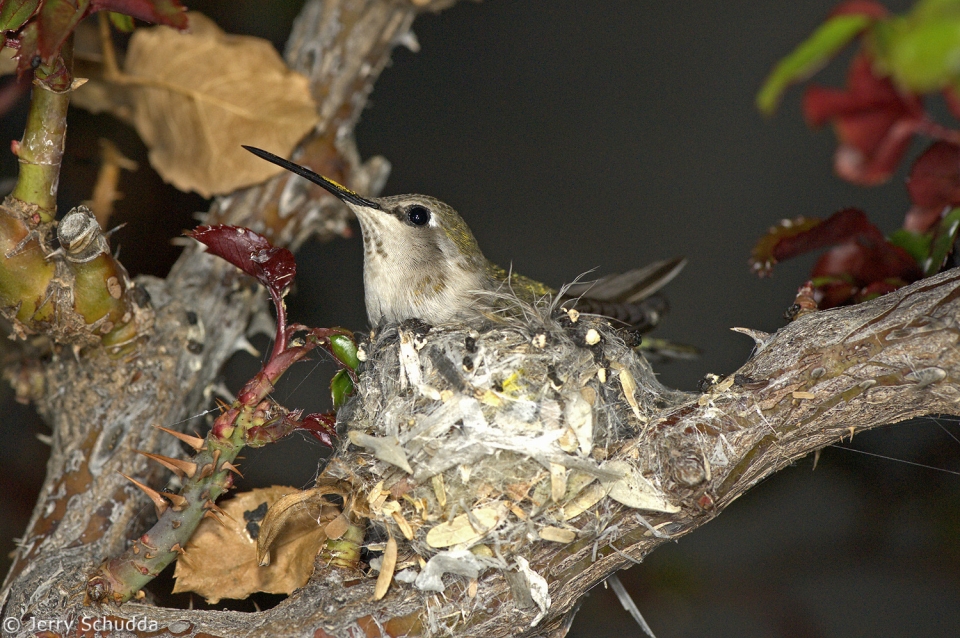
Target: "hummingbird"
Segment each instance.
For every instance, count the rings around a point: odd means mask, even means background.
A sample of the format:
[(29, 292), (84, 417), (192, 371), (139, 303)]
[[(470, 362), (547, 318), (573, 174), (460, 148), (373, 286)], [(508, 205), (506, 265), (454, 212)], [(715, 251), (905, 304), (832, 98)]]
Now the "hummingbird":
[[(364, 246), (364, 282), (366, 311), (372, 326), (417, 318), (432, 325), (454, 322), (465, 322), (491, 317), (491, 293), (506, 292), (531, 303), (548, 296), (556, 296), (558, 291), (542, 283), (499, 267), (484, 256), (468, 225), (451, 206), (430, 196), (414, 194), (367, 198), (305, 167), (258, 148), (244, 145), (246, 150), (320, 186), (346, 204), (359, 220)], [(655, 293), (678, 274), (687, 261), (682, 258), (674, 258), (588, 283), (579, 283), (566, 287), (560, 296), (562, 307), (607, 316), (641, 333), (653, 328), (666, 310), (666, 301)]]

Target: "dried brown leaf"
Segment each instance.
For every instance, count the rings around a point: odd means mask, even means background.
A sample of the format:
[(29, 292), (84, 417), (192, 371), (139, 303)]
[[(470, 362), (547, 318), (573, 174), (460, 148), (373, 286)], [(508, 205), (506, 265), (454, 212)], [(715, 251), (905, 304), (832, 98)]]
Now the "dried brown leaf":
[(282, 171), (280, 167), (264, 162), (242, 149), (241, 144), (255, 145), (285, 156), (319, 121), (306, 77), (290, 70), (269, 41), (248, 36), (227, 35), (201, 13), (189, 13), (190, 34), (162, 27), (137, 29), (130, 42), (122, 76), (107, 79), (127, 89), (124, 96), (102, 89), (91, 100), (79, 99), (86, 108), (106, 109), (129, 118), (149, 149), (150, 163), (164, 179), (183, 191), (193, 190), (207, 197), (259, 183)]
[[(480, 539), (500, 522), (502, 513), (499, 509), (492, 507), (474, 508), (469, 514), (462, 514), (457, 516), (451, 521), (439, 524), (431, 529), (427, 534), (426, 539), (428, 545), (434, 548), (442, 548), (464, 543), (471, 543)], [(477, 528), (471, 523), (471, 517), (477, 522)]]
[(324, 531), (327, 525), (341, 514), (339, 508), (333, 506), (323, 497), (327, 494), (339, 493), (337, 486), (323, 486), (308, 490), (289, 493), (270, 505), (267, 513), (262, 522), (257, 543), (257, 556), (259, 565), (268, 565), (273, 563), (271, 553), (279, 560), (284, 559), (285, 545), (304, 534), (310, 534), (319, 526), (321, 536), (325, 539), (327, 535)]
[(381, 600), (386, 594), (392, 581), (396, 566), (397, 560), (397, 542), (391, 533), (388, 539), (382, 560), (380, 573), (377, 579), (373, 600)]
[[(294, 533), (286, 534), (275, 544), (276, 560), (268, 567), (259, 567), (257, 557), (257, 541), (251, 537), (248, 527), (249, 514), (265, 503), (270, 506), (286, 495), (300, 492), (294, 487), (275, 486), (241, 493), (221, 504), (226, 516), (222, 517), (223, 525), (209, 518), (202, 521), (176, 564), (174, 593), (191, 591), (202, 595), (211, 605), (225, 598), (242, 599), (258, 591), (287, 594), (304, 585), (314, 569), (314, 559), (325, 539), (322, 526), (313, 521), (312, 528), (302, 527)], [(331, 518), (337, 512), (329, 512)]]

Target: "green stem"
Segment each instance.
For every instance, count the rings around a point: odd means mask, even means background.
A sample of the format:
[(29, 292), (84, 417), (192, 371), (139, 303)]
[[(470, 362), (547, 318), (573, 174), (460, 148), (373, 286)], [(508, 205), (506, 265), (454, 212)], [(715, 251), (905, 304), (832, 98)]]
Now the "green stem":
[(86, 588), (87, 600), (94, 603), (121, 603), (131, 599), (178, 556), (178, 550), (184, 547), (207, 512), (214, 511), (211, 506), (217, 498), (232, 486), (232, 478), (228, 470), (222, 468), (224, 462), (232, 462), (243, 447), (243, 428), (237, 428), (231, 438), (225, 441), (208, 440), (207, 445), (193, 460), (197, 463), (198, 473), (184, 484), (179, 496), (185, 499), (184, 505), (169, 507), (151, 529), (133, 542), (123, 554), (107, 561), (88, 579)]
[(328, 539), (320, 553), (320, 560), (340, 569), (356, 569), (359, 563), (361, 554), (361, 548), (365, 539), (365, 527), (359, 524), (351, 523), (344, 534), (339, 539)]
[(69, 103), (70, 83), (69, 73), (64, 72), (63, 64), (59, 59), (54, 68), (40, 67), (36, 72), (29, 113), (23, 138), (19, 144), (18, 154), (20, 169), (17, 183), (12, 193), (13, 197), (28, 205), (35, 206), (41, 222), (50, 222), (55, 218), (57, 191), (67, 128), (66, 116)]

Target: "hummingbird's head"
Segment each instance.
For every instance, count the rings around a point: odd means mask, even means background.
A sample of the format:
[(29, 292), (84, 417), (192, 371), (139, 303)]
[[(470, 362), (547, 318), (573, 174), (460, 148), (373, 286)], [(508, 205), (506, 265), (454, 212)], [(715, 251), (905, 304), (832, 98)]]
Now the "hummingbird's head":
[(365, 250), (365, 281), (368, 315), (377, 324), (377, 316), (393, 321), (413, 317), (428, 319), (443, 315), (441, 309), (455, 306), (454, 298), (486, 287), (486, 261), (469, 227), (452, 207), (434, 198), (423, 195), (405, 195), (367, 199), (339, 184), (303, 167), (260, 149), (243, 147), (260, 157), (285, 168), (319, 185), (345, 203), (355, 214), (361, 225)]

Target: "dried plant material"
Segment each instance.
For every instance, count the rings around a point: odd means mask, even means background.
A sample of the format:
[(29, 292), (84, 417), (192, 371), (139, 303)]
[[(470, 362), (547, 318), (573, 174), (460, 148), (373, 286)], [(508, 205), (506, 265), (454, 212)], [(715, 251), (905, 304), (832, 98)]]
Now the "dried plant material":
[(398, 505), (396, 511), (390, 512), (390, 516), (392, 516), (394, 521), (400, 529), (400, 533), (409, 541), (413, 541), (413, 528), (408, 520), (403, 515), (403, 513)]
[[(98, 98), (107, 101), (106, 110), (128, 117), (149, 149), (150, 163), (165, 180), (184, 191), (195, 191), (205, 197), (229, 192), (264, 181), (283, 169), (261, 160), (241, 149), (241, 144), (255, 145), (286, 156), (319, 121), (306, 76), (290, 71), (269, 41), (248, 36), (227, 35), (201, 13), (189, 13), (190, 33), (182, 34), (166, 28), (138, 28), (131, 38), (122, 75), (107, 78), (127, 91), (100, 90)], [(81, 103), (88, 107), (90, 100), (81, 99)]]
[(576, 539), (576, 532), (573, 530), (559, 528), (552, 526), (548, 526), (543, 528), (538, 532), (541, 539), (554, 542), (565, 543), (569, 543)]
[(568, 425), (574, 435), (581, 453), (586, 456), (590, 453), (593, 443), (593, 430), (594, 424), (592, 403), (587, 400), (583, 391), (579, 393), (572, 393), (564, 408), (564, 416)]
[[(460, 514), (451, 521), (437, 525), (428, 532), (426, 538), (427, 544), (435, 548), (441, 548), (478, 541), (498, 524), (500, 516), (499, 510), (491, 507), (475, 508), (468, 514)], [(471, 521), (471, 517), (477, 522), (477, 528)]]
[(351, 442), (355, 445), (371, 449), (376, 457), (381, 460), (396, 466), (410, 474), (414, 474), (402, 447), (396, 437), (376, 437), (357, 431), (350, 431), (348, 435)]
[(349, 519), (342, 513), (337, 516), (324, 527), (324, 532), (328, 539), (338, 539), (342, 537), (350, 527)]
[(101, 164), (90, 200), (84, 202), (93, 212), (95, 217), (101, 228), (106, 228), (113, 213), (114, 203), (124, 196), (118, 190), (121, 170), (134, 171), (138, 169), (138, 164), (123, 155), (111, 141), (101, 138), (99, 142), (101, 149)]
[(558, 502), (562, 500), (566, 492), (567, 479), (565, 466), (555, 463), (550, 463), (551, 493), (551, 501)]
[(338, 508), (328, 503), (324, 496), (331, 493), (338, 493), (335, 487), (323, 486), (307, 490), (290, 493), (272, 503), (261, 525), (257, 541), (257, 554), (258, 564), (263, 566), (271, 564), (271, 553), (283, 556), (284, 545), (301, 536), (315, 533), (314, 528), (319, 527), (318, 538), (325, 540), (324, 530), (327, 524), (342, 513)]
[(530, 568), (529, 563), (523, 556), (517, 556), (516, 561), (519, 573), (524, 576), (527, 585), (529, 589), (529, 594), (534, 603), (538, 606), (539, 612), (530, 625), (532, 627), (536, 626), (550, 608), (551, 604), (551, 599), (548, 588), (548, 584), (544, 577), (538, 574)]
[[(608, 493), (615, 488), (617, 498), (631, 506), (671, 511), (667, 498), (642, 479), (647, 472), (655, 472), (662, 459), (651, 457), (630, 459), (635, 468), (602, 465), (603, 460), (624, 450), (623, 442), (640, 435), (645, 424), (661, 409), (690, 399), (690, 395), (672, 392), (659, 385), (648, 363), (625, 343), (621, 334), (601, 318), (581, 314), (574, 325), (547, 303), (533, 307), (519, 303), (519, 310), (486, 327), (402, 325), (373, 332), (364, 350), (368, 364), (350, 416), (349, 440), (363, 445), (346, 447), (350, 464), (328, 468), (329, 476), (354, 482), (354, 497), (375, 530), (395, 536), (401, 555), (421, 566), (415, 585), (423, 591), (441, 591), (455, 573), (466, 589), (478, 566), (463, 551), (486, 543), (498, 549), (488, 566), (513, 575), (524, 593), (531, 589), (526, 576), (517, 572), (511, 556), (527, 547), (533, 538), (554, 542), (576, 542), (577, 531), (563, 523), (579, 516), (587, 534), (605, 519)], [(386, 440), (414, 470), (411, 476), (382, 452)], [(593, 328), (601, 338), (591, 349), (584, 345), (584, 334)], [(598, 360), (605, 362), (606, 386), (598, 380)], [(498, 303), (511, 303), (506, 296), (497, 298)], [(630, 395), (620, 390), (625, 379)], [(533, 605), (531, 593), (524, 596)]]
[(641, 423), (646, 423), (647, 420), (641, 412), (636, 396), (637, 385), (629, 369), (616, 362), (612, 362), (610, 366), (618, 371), (618, 376), (624, 395), (634, 414)]
[(367, 495), (367, 501), (371, 509), (375, 512), (380, 512), (389, 495), (389, 491), (383, 489), (384, 481), (380, 480)]
[(386, 594), (392, 581), (396, 566), (397, 558), (397, 542), (394, 537), (390, 534), (384, 552), (379, 575), (375, 587), (373, 600), (381, 600)]
[(590, 484), (574, 498), (563, 506), (563, 513), (562, 518), (567, 521), (572, 520), (598, 503), (607, 495), (608, 489), (600, 484)]
[(618, 472), (622, 474), (622, 478), (605, 484), (610, 489), (607, 496), (631, 508), (670, 513), (680, 512), (680, 508), (666, 501), (660, 492), (629, 463), (622, 461), (611, 461), (603, 464), (602, 469)]
[(441, 577), (446, 573), (452, 573), (472, 579), (478, 577), (481, 569), (491, 561), (487, 559), (480, 557), (465, 549), (456, 549), (439, 552), (423, 565), (420, 573), (415, 580), (415, 586), (422, 591), (442, 592), (445, 588)]
[[(223, 503), (224, 516), (222, 525), (210, 520), (202, 521), (176, 564), (174, 593), (190, 591), (201, 594), (211, 605), (225, 598), (242, 599), (255, 592), (279, 593), (288, 594), (305, 584), (313, 570), (314, 558), (325, 540), (323, 529), (313, 518), (310, 525), (288, 526), (282, 537), (273, 542), (276, 559), (269, 567), (260, 567), (257, 555), (257, 540), (251, 534), (263, 533), (263, 526), (256, 515), (287, 495), (300, 493), (296, 488), (277, 486), (241, 493)], [(332, 505), (322, 516), (333, 516)]]
[(422, 383), (422, 372), (417, 349), (415, 343), (414, 335), (411, 332), (400, 330), (400, 382), (401, 389), (405, 389), (408, 384), (413, 387), (419, 387)]
[(431, 483), (438, 503), (441, 509), (446, 508), (446, 495), (443, 478), (443, 474), (435, 474), (431, 479)]

